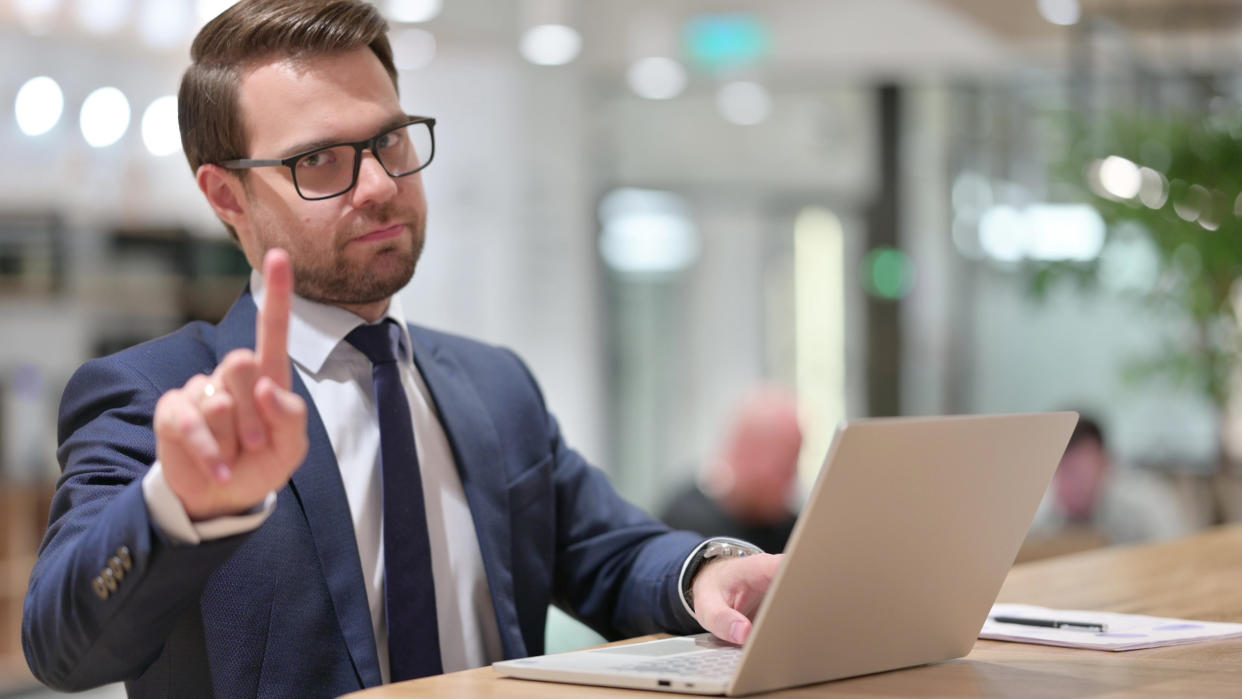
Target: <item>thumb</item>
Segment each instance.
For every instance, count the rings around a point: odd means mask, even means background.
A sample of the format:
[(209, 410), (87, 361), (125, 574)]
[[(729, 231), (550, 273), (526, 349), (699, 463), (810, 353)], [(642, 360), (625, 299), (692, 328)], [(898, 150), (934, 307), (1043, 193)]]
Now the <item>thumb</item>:
[(719, 638), (738, 645), (744, 644), (751, 631), (752, 623), (746, 616), (726, 605), (722, 605), (719, 609), (707, 616), (709, 623), (705, 628)]
[(700, 585), (695, 591), (695, 615), (706, 630), (721, 639), (740, 645), (744, 643), (750, 632), (752, 623), (745, 615), (728, 604), (720, 588), (711, 584)]

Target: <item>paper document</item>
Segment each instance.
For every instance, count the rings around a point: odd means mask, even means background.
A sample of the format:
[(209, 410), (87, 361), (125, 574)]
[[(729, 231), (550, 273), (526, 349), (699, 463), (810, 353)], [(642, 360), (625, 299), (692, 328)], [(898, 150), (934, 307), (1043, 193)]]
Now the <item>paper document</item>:
[[(1121, 651), (1189, 643), (1200, 641), (1242, 637), (1242, 624), (1200, 621), (1115, 613), (1055, 609), (1028, 605), (994, 604), (992, 610), (979, 635), (983, 639), (1020, 642), (1100, 650)], [(993, 617), (1011, 617), (1049, 626), (997, 622)], [(1105, 631), (1091, 629), (1100, 624)], [(1060, 628), (1054, 627), (1055, 623), (1065, 625)]]

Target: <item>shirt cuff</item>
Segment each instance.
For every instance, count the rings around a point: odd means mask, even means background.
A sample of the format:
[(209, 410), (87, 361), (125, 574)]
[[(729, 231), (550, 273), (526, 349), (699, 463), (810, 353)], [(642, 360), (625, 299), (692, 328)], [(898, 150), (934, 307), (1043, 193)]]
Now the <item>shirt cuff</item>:
[[(692, 618), (697, 619), (687, 597), (687, 592), (691, 587), (693, 580), (687, 578), (692, 563), (702, 550), (712, 543), (719, 542), (739, 544), (747, 548), (753, 549), (759, 552), (763, 552), (761, 548), (744, 540), (731, 537), (714, 537), (705, 540), (693, 549), (683, 562), (678, 578), (678, 594), (684, 609)], [(697, 575), (697, 570), (701, 570), (701, 566), (695, 571)]]
[(269, 492), (263, 501), (246, 512), (239, 515), (220, 517), (199, 522), (191, 521), (181, 501), (172, 490), (163, 473), (162, 464), (157, 460), (142, 480), (143, 496), (153, 522), (164, 535), (175, 544), (194, 545), (207, 541), (245, 533), (256, 530), (273, 513), (276, 503), (276, 492)]

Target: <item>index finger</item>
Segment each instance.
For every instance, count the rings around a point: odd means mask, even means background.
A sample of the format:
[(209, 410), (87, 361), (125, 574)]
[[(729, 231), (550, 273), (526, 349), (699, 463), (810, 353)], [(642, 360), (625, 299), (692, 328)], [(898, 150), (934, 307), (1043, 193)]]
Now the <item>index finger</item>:
[(256, 332), (257, 338), (256, 351), (259, 361), (260, 375), (271, 377), (281, 389), (290, 390), (292, 382), (291, 371), (287, 348), (289, 323), (292, 301), (293, 277), (292, 266), (287, 252), (279, 248), (273, 248), (266, 253), (263, 265), (265, 292), (263, 307), (258, 314)]

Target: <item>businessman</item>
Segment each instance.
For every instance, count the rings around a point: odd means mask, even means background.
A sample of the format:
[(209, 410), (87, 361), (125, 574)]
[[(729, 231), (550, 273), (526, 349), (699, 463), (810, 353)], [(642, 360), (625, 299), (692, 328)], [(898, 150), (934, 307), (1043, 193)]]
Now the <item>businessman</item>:
[(434, 120), (402, 111), (384, 22), (372, 5), (354, 0), (243, 0), (206, 25), (195, 40), (178, 99), (183, 146), (201, 191), (254, 266), (249, 286), (219, 324), (193, 323), (168, 336), (83, 365), (68, 383), (61, 404), (58, 453), (63, 473), (25, 603), (22, 641), (31, 669), (47, 685), (70, 691), (122, 680), (133, 696), (325, 696), (541, 652), (547, 605), (556, 603), (611, 639), (656, 631), (691, 632), (702, 628), (740, 643), (781, 559), (664, 527), (621, 499), (604, 476), (567, 446), (524, 364), (511, 352), (407, 324), (396, 294), (412, 277), (422, 249), (426, 211), (420, 172), (434, 159)]

